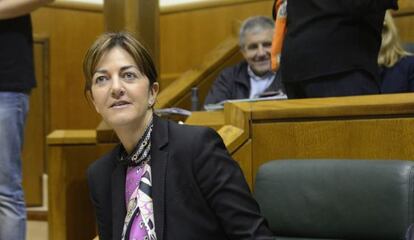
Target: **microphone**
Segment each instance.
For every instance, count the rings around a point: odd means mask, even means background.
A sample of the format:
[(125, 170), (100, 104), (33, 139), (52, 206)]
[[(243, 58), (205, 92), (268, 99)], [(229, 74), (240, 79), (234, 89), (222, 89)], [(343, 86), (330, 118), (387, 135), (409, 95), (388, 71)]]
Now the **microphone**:
[(193, 87), (191, 90), (191, 111), (198, 111), (199, 109), (199, 102), (198, 91), (198, 87)]

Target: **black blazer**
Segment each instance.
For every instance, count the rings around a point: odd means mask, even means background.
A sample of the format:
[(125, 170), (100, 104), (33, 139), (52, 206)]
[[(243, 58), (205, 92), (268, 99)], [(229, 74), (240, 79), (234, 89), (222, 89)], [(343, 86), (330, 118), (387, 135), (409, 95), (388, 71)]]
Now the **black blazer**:
[[(264, 240), (273, 239), (264, 219), (260, 214), (258, 205), (252, 197), (239, 166), (229, 155), (221, 139), (214, 130), (207, 128), (183, 125), (179, 125), (173, 122), (154, 117), (154, 125), (152, 139), (151, 159), (152, 173), (152, 192), (154, 212), (155, 227), (158, 240), (196, 240), (253, 239)], [(95, 207), (100, 240), (120, 239), (126, 210), (125, 197), (125, 181), (126, 167), (118, 163), (119, 145), (115, 149), (92, 164), (88, 170), (88, 180), (92, 202)]]
[(363, 69), (379, 80), (377, 60), (378, 54), (381, 43), (381, 34), (385, 10), (390, 8), (398, 9), (397, 0), (288, 0), (287, 9), (287, 31), (282, 50), (280, 71), (284, 82), (297, 82), (343, 72)]

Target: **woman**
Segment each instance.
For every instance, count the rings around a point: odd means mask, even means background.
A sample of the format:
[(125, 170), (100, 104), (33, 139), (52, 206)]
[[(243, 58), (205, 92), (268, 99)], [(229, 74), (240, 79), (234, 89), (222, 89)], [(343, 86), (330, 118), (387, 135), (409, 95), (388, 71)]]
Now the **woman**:
[(379, 54), (378, 63), (380, 67), (381, 81), (382, 79), (381, 88), (381, 93), (393, 93), (410, 92), (414, 91), (414, 56), (402, 49), (399, 39), (397, 29), (391, 15), (388, 11), (385, 16), (384, 25), (382, 33), (382, 42)]
[(88, 179), (92, 201), (95, 207), (100, 240), (119, 239), (162, 239), (166, 240), (223, 239), (273, 239), (264, 219), (260, 215), (258, 206), (252, 197), (238, 164), (230, 158), (221, 139), (215, 131), (207, 128), (181, 125), (159, 118), (153, 114), (153, 108), (159, 89), (155, 67), (146, 49), (128, 33), (107, 33), (98, 38), (88, 51), (84, 59), (85, 91), (95, 106), (96, 110), (115, 131), (121, 143), (110, 152), (92, 164), (88, 170)]

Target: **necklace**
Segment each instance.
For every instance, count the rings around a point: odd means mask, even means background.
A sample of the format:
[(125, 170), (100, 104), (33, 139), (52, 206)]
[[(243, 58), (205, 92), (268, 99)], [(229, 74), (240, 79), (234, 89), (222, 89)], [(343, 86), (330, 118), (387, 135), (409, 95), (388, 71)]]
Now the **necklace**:
[(153, 127), (153, 122), (152, 119), (150, 123), (147, 127), (144, 133), (138, 142), (131, 154), (128, 155), (128, 154), (124, 148), (122, 147), (119, 160), (121, 163), (130, 166), (138, 166), (150, 160), (151, 139), (151, 135)]

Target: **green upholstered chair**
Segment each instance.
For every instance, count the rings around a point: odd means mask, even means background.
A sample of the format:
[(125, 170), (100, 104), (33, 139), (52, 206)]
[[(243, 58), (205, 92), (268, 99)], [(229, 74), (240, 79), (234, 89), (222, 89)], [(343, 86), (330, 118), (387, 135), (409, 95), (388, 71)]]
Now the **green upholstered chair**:
[(407, 228), (414, 220), (414, 162), (408, 161), (384, 160), (275, 160), (261, 166), (255, 180), (254, 194), (260, 206), (262, 212), (268, 221), (271, 229), (279, 239), (377, 239), (391, 240), (403, 239)]

